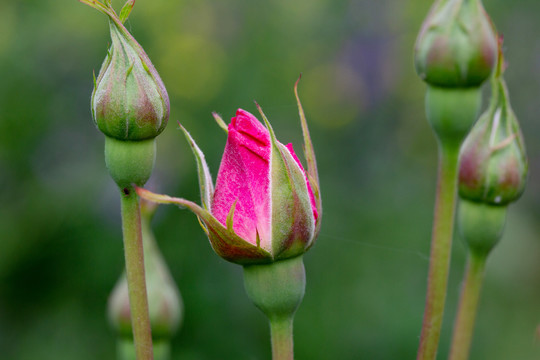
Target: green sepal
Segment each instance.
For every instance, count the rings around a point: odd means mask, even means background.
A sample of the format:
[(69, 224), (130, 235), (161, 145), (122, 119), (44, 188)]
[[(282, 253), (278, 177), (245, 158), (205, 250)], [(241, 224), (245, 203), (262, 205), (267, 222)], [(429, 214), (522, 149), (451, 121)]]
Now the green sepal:
[(187, 130), (179, 123), (179, 127), (183, 132), (193, 152), (197, 164), (199, 183), (201, 200), (203, 208), (210, 211), (214, 192), (214, 187), (213, 182), (204, 154), (198, 146)]
[(125, 22), (128, 18), (132, 10), (135, 3), (135, 0), (127, 0), (120, 12), (119, 19), (122, 23), (126, 23)]
[[(318, 216), (315, 227), (314, 239), (318, 236), (320, 229), (323, 210), (322, 207), (322, 201), (320, 191), (320, 185), (315, 154), (304, 110), (299, 97), (298, 90), (298, 85), (301, 78), (301, 74), (295, 84), (294, 91), (297, 102), (304, 141), (304, 145), (303, 149), (307, 164), (307, 171), (308, 179), (314, 195)], [(310, 246), (314, 243), (312, 242)]]
[(269, 131), (272, 145), (270, 170), (272, 193), (272, 221), (272, 253), (276, 259), (283, 259), (296, 256), (304, 253), (314, 239), (315, 223), (311, 204), (304, 174), (286, 147), (277, 141), (273, 129), (259, 105), (256, 105)]
[(114, 10), (111, 7), (110, 0), (105, 0), (105, 4), (102, 3), (96, 0), (78, 0), (82, 3), (94, 8), (104, 14), (111, 16), (115, 16)]
[(185, 199), (156, 194), (142, 188), (136, 188), (137, 193), (140, 197), (149, 201), (164, 204), (174, 204), (178, 206), (187, 208), (195, 214), (206, 227), (211, 245), (216, 254), (228, 261), (242, 265), (271, 262), (273, 260), (272, 255), (259, 246), (256, 246), (244, 240), (219, 222), (212, 214), (195, 203)]
[[(234, 222), (234, 214), (237, 202), (237, 200), (235, 200), (232, 205), (227, 216), (226, 220), (226, 224), (227, 230), (231, 231), (229, 232), (234, 232), (233, 228)], [(259, 245), (257, 242), (257, 246)]]
[(222, 128), (228, 135), (228, 127), (224, 120), (222, 119), (220, 115), (215, 112), (212, 113), (212, 114), (216, 122), (220, 128)]

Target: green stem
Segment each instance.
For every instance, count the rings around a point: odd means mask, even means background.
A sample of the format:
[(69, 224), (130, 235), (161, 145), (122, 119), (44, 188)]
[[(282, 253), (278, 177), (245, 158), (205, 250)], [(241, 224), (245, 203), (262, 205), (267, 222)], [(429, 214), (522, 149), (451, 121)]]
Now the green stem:
[(141, 230), (141, 221), (139, 199), (133, 187), (129, 186), (121, 190), (121, 207), (124, 241), (126, 267), (133, 334), (137, 358), (139, 360), (153, 360), (153, 350), (146, 288), (143, 246)]
[(270, 320), (272, 351), (272, 360), (294, 360), (293, 339), (293, 316), (278, 318), (274, 318)]
[(459, 148), (453, 147), (447, 147), (440, 145), (439, 150), (439, 165), (437, 191), (434, 214), (429, 271), (428, 276), (427, 293), (422, 330), (417, 358), (419, 360), (432, 360), (436, 357), (443, 317), (451, 252), (451, 248), (453, 233), (454, 216), (456, 204), (457, 173)]
[(477, 309), (485, 267), (486, 255), (480, 255), (471, 251), (468, 258), (467, 267), (463, 282), (458, 310), (455, 322), (451, 349), (450, 351), (449, 360), (467, 360), (471, 344)]
[[(117, 360), (136, 360), (135, 348), (134, 346), (133, 339), (129, 338), (120, 338), (117, 342)], [(166, 339), (167, 340), (159, 340), (154, 343), (154, 356), (155, 360), (171, 360), (171, 346), (170, 341)]]

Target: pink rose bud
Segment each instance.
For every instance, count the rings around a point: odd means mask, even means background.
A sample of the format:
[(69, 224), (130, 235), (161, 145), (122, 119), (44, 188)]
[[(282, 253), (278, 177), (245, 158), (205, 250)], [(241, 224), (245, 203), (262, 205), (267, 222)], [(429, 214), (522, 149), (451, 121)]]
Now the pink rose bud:
[(443, 87), (476, 87), (482, 84), (490, 76), (497, 59), (497, 40), (494, 28), (480, 0), (436, 0), (423, 24), (415, 45), (415, 64), (417, 72), (424, 81), (431, 85)]
[(464, 144), (460, 154), (459, 193), (463, 199), (495, 205), (505, 205), (518, 199), (524, 190), (528, 170), (528, 166), (523, 137), (516, 117), (511, 107), (507, 88), (501, 73), (500, 68), (492, 83), (492, 96), (489, 108), (480, 118), (471, 131)]
[(311, 187), (304, 170), (290, 144), (286, 146), (272, 139), (269, 132), (252, 114), (240, 109), (232, 120), (228, 128), (228, 138), (217, 179), (211, 212), (222, 224), (226, 225), (228, 216), (234, 206), (233, 227), (236, 234), (246, 241), (265, 250), (271, 254), (291, 256), (302, 253), (312, 242), (318, 213)]
[(215, 252), (226, 260), (244, 265), (259, 263), (268, 263), (301, 255), (312, 245), (319, 232), (322, 211), (315, 157), (304, 114), (295, 88), (304, 138), (304, 146), (307, 163), (307, 172), (303, 168), (290, 143), (286, 146), (277, 141), (271, 127), (260, 108), (266, 127), (258, 121), (256, 117), (246, 111), (239, 109), (228, 126), (214, 113), (217, 123), (229, 134), (214, 190), (213, 182), (203, 154), (186, 130), (182, 128), (191, 146), (197, 161), (202, 203), (202, 207), (188, 200), (155, 194), (140, 188), (136, 190), (141, 197), (160, 203), (172, 203), (188, 208), (198, 216)]

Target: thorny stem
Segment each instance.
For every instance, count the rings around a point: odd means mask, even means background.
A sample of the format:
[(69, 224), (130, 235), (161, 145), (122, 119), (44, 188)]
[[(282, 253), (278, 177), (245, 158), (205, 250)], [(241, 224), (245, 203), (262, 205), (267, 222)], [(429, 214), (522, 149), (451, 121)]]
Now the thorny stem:
[(126, 269), (133, 334), (137, 360), (153, 360), (153, 352), (151, 331), (145, 278), (144, 257), (141, 227), (141, 220), (139, 200), (134, 188), (130, 186), (121, 190), (121, 207)]
[(458, 159), (459, 149), (454, 147), (446, 147), (441, 145), (439, 149), (439, 170), (432, 236), (431, 249), (426, 301), (420, 343), (416, 360), (432, 360), (436, 357), (443, 317), (451, 252), (451, 248), (453, 233), (454, 216), (456, 204), (456, 196)]

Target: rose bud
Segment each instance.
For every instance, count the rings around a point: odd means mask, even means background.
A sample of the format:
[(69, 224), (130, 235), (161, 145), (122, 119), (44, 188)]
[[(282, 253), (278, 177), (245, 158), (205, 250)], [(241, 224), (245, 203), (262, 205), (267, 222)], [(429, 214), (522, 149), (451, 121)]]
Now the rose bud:
[(155, 137), (163, 131), (169, 118), (170, 106), (168, 97), (165, 87), (152, 63), (143, 49), (123, 25), (134, 6), (135, 0), (127, 0), (118, 16), (112, 7), (110, 1), (103, 3), (93, 0), (79, 0), (108, 16), (112, 43), (96, 80), (94, 77), (94, 88), (91, 100), (91, 107), (93, 119), (99, 130), (105, 134), (105, 162), (112, 178), (123, 191), (127, 195), (132, 184), (143, 186), (151, 175), (154, 166), (156, 149)]
[(91, 104), (93, 118), (99, 130), (109, 137), (121, 140), (142, 140), (154, 138), (163, 131), (168, 121), (170, 109), (169, 99), (164, 84), (144, 50), (122, 24), (114, 19), (109, 20), (112, 43), (107, 56), (95, 81)]
[[(226, 260), (243, 265), (261, 263), (268, 263), (301, 255), (312, 245), (319, 231), (322, 211), (314, 153), (301, 106), (298, 101), (304, 135), (308, 172), (305, 171), (290, 144), (286, 146), (277, 141), (272, 129), (265, 116), (259, 108), (267, 127), (265, 127), (251, 114), (243, 110), (238, 110), (228, 127), (228, 137), (214, 191), (211, 177), (203, 155), (187, 131), (183, 129), (197, 159), (202, 202), (202, 207), (188, 200), (150, 193), (138, 187), (137, 192), (142, 197), (155, 202), (164, 203), (174, 203), (188, 208), (198, 216), (215, 252)], [(223, 125), (223, 121), (216, 115), (219, 123)]]
[(490, 75), (497, 59), (497, 39), (495, 30), (480, 0), (437, 0), (433, 5), (427, 17), (422, 26), (415, 45), (415, 64), (416, 70), (420, 77), (430, 85), (442, 87), (476, 87), (481, 85)]
[(495, 205), (505, 205), (518, 199), (524, 190), (528, 169), (528, 165), (523, 138), (519, 124), (510, 104), (507, 88), (502, 75), (494, 77), (492, 84), (492, 96), (489, 108), (479, 119), (466, 139), (461, 151), (460, 158), (459, 183), (459, 196), (465, 199)]

